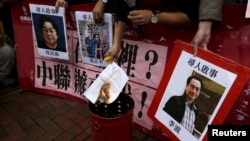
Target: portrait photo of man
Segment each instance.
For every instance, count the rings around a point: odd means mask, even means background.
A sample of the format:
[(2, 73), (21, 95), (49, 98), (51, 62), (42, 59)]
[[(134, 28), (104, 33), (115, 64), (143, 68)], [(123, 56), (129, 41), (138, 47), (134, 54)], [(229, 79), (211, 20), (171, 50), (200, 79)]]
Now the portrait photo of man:
[(196, 105), (195, 104), (195, 100), (199, 97), (201, 89), (203, 84), (202, 81), (199, 77), (195, 76), (191, 76), (187, 78), (186, 86), (185, 90), (183, 94), (184, 95), (176, 95), (171, 97), (166, 103), (163, 109), (166, 112), (177, 121), (191, 133), (193, 133), (193, 129), (194, 130), (197, 111)]
[(176, 95), (173, 91), (170, 97), (165, 102), (163, 106), (162, 110), (177, 122), (191, 134), (197, 138), (199, 138), (204, 130), (212, 114), (220, 99), (223, 92), (224, 92), (225, 88), (213, 81), (201, 75), (194, 71), (192, 74), (185, 79), (185, 85), (181, 94), (179, 89)]

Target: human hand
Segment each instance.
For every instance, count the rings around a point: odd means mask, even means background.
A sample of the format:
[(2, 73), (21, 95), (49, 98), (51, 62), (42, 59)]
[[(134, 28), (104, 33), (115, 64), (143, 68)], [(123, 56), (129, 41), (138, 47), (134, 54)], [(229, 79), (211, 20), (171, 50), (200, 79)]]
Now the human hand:
[(114, 62), (112, 61), (117, 61), (120, 50), (120, 47), (119, 46), (115, 46), (113, 45), (108, 51), (106, 54), (105, 59), (104, 57), (104, 61), (105, 61), (109, 63)]
[(61, 7), (67, 8), (68, 6), (68, 2), (65, 0), (56, 0), (55, 9), (57, 13), (60, 6)]
[(92, 11), (93, 12), (93, 16), (95, 23), (102, 23), (103, 21), (103, 16), (105, 8), (105, 4), (101, 1), (103, 0), (98, 0), (94, 7)]
[(128, 19), (133, 23), (137, 25), (141, 25), (149, 23), (151, 19), (152, 13), (152, 11), (150, 10), (133, 10), (129, 12)]
[(200, 47), (204, 49), (204, 50), (208, 50), (207, 47), (208, 44), (210, 40), (211, 35), (212, 21), (201, 21), (199, 22), (199, 26), (198, 30), (192, 40), (191, 43), (194, 47), (193, 51), (193, 55), (196, 56), (198, 53), (198, 48)]

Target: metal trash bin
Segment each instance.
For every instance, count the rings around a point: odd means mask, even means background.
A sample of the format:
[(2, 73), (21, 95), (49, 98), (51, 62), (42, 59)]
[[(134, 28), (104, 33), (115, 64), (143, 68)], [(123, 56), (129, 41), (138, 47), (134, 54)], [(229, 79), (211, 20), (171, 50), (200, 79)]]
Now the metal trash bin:
[(120, 94), (118, 98), (113, 102), (110, 104), (101, 103), (97, 102), (96, 104), (89, 102), (88, 105), (90, 119), (92, 126), (92, 141), (132, 141), (132, 133), (133, 115), (134, 103), (133, 99), (129, 96), (125, 94)]

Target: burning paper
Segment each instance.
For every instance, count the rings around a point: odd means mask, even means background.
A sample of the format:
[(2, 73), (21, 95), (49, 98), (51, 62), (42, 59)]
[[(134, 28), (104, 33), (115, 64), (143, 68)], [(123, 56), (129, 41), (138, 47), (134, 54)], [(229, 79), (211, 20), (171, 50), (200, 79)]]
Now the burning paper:
[(128, 77), (122, 68), (121, 68), (114, 62), (110, 64), (100, 73), (100, 74), (97, 78), (85, 92), (84, 95), (86, 98), (94, 104), (99, 100), (99, 102), (109, 104), (116, 100), (119, 95), (124, 87), (128, 80)]

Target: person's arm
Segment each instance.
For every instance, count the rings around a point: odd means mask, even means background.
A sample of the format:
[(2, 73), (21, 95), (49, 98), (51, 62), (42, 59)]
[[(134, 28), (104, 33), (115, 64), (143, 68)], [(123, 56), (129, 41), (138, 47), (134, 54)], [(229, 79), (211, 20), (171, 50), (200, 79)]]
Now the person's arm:
[(105, 8), (106, 3), (103, 2), (103, 0), (98, 0), (95, 5), (92, 11), (93, 15), (93, 16), (95, 23), (99, 23), (103, 22), (103, 16)]
[(121, 44), (123, 37), (123, 33), (125, 32), (126, 28), (126, 23), (121, 21), (119, 21), (114, 23), (114, 33), (113, 37), (114, 37), (113, 43), (111, 47), (106, 54), (105, 57), (109, 57), (111, 58), (106, 61), (109, 63), (110, 63), (114, 61), (117, 61), (119, 53), (121, 48)]
[(191, 42), (194, 48), (193, 50), (193, 54), (195, 57), (198, 53), (198, 48), (200, 47), (204, 49), (204, 50), (208, 50), (207, 47), (208, 44), (210, 40), (211, 34), (211, 30), (213, 21), (209, 20), (205, 21), (200, 21), (198, 25), (198, 29), (196, 33)]
[[(125, 1), (121, 0), (115, 0), (107, 3), (108, 4), (113, 4), (114, 8), (114, 24), (113, 41), (112, 45), (109, 49), (105, 55), (105, 57), (104, 61), (108, 62), (109, 63), (113, 62), (118, 60), (118, 56), (121, 49), (121, 45), (124, 33), (126, 29), (127, 22), (129, 21), (127, 17), (128, 14), (130, 9), (128, 5)], [(103, 4), (100, 4), (100, 6), (104, 7)], [(98, 2), (99, 4), (100, 0)], [(100, 1), (103, 2), (103, 0)]]
[(198, 53), (198, 48), (200, 47), (204, 49), (205, 50), (207, 50), (207, 46), (210, 40), (211, 34), (212, 25), (214, 21), (221, 21), (222, 19), (222, 14), (223, 0), (215, 0), (212, 2), (209, 0), (202, 0), (200, 1), (199, 14), (199, 22), (198, 29), (191, 42), (191, 43), (194, 47), (193, 53), (195, 57)]
[(212, 4), (211, 1), (212, 0), (202, 0), (200, 1), (199, 14), (199, 20), (201, 21), (208, 20), (217, 21), (221, 21), (222, 19), (222, 11), (224, 0), (213, 0)]
[[(182, 12), (159, 12), (161, 13), (156, 13), (156, 15), (158, 19), (158, 23), (168, 24), (173, 25), (185, 24), (191, 22), (191, 21), (187, 15), (188, 14), (186, 14)], [(151, 18), (153, 13), (151, 10), (134, 10), (129, 12), (128, 19), (133, 23), (137, 25), (141, 25), (146, 24), (151, 22)]]

